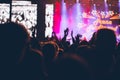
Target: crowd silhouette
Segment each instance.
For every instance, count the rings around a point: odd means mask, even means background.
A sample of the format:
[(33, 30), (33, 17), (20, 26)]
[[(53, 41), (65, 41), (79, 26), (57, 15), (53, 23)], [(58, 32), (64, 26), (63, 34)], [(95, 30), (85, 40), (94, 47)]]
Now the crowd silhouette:
[(71, 43), (65, 39), (67, 38), (69, 32), (68, 27), (64, 32), (64, 36), (62, 39), (58, 39), (55, 33), (53, 32), (51, 38), (45, 38), (44, 41), (40, 41), (36, 38), (31, 38), (25, 27), (23, 25), (11, 22), (3, 24), (0, 24), (0, 76), (0, 80), (52, 80), (120, 80), (120, 43), (118, 42), (117, 42), (115, 33), (113, 30), (105, 28), (100, 29), (95, 32), (94, 33), (90, 41), (82, 40), (81, 38), (82, 34), (77, 34), (74, 38), (73, 35), (73, 30), (71, 33), (72, 40), (73, 44), (69, 44)]

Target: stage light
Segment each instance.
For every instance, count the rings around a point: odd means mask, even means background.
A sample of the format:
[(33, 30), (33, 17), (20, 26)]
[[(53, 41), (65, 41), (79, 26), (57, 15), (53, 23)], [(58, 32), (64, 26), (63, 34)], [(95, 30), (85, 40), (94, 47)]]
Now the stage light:
[(76, 0), (76, 1), (78, 4), (80, 0)]
[[(82, 6), (81, 6), (81, 3), (75, 3), (74, 6), (72, 7), (72, 11), (73, 11), (72, 15), (70, 17), (72, 17), (71, 22), (68, 23), (72, 26), (69, 27), (69, 29), (73, 31), (73, 36), (76, 36), (79, 33), (82, 34), (82, 31), (80, 30), (82, 28), (83, 25), (82, 24), (83, 23), (83, 19), (82, 19)], [(72, 22), (72, 23), (71, 22)]]
[(112, 6), (110, 3), (109, 6)]
[(118, 4), (119, 10), (120, 13), (120, 0), (119, 0)]
[(104, 0), (104, 2), (107, 2), (107, 0)]
[(97, 4), (93, 4), (93, 10), (97, 10), (96, 5)]
[(68, 27), (67, 24), (68, 26), (67, 21), (68, 21), (67, 18), (67, 13), (66, 2), (65, 4), (63, 0), (62, 2), (62, 7), (61, 12), (62, 10), (61, 14), (62, 12), (61, 17), (60, 30), (60, 34), (61, 36), (59, 37), (63, 37), (64, 35), (64, 30)]
[(105, 11), (108, 11), (108, 6), (109, 8), (108, 1), (107, 0), (104, 0)]

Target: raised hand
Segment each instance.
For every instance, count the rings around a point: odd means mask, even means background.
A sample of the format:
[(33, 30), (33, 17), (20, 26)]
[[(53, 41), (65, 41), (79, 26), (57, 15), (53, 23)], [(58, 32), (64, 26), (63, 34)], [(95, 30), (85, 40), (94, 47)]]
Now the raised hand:
[(67, 29), (64, 30), (64, 35), (67, 36), (69, 31), (68, 27)]

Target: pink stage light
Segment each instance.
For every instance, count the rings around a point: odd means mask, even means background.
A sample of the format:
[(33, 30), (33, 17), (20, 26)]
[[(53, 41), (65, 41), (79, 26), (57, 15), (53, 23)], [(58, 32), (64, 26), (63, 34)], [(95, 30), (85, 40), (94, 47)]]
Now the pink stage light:
[(60, 31), (60, 27), (61, 15), (61, 3), (57, 1), (58, 2), (55, 2), (54, 17), (54, 22), (53, 20), (54, 23), (53, 30), (57, 35)]

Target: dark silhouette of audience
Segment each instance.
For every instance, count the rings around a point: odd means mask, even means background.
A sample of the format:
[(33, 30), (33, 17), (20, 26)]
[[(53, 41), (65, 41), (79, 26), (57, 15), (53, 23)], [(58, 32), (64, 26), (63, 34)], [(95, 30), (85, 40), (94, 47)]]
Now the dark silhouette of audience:
[(94, 67), (95, 75), (97, 80), (102, 80), (100, 79), (104, 80), (108, 80), (111, 79), (111, 75), (113, 71), (114, 62), (114, 58), (116, 50), (116, 46), (117, 42), (116, 41), (116, 37), (114, 31), (111, 30), (106, 28), (105, 28), (98, 30), (95, 34), (95, 39), (94, 46), (95, 44), (94, 54), (93, 69)]
[(43, 55), (44, 57), (44, 61), (47, 73), (48, 72), (49, 74), (49, 68), (53, 62), (57, 57), (58, 53), (58, 49), (57, 45), (53, 42), (46, 42), (42, 48)]
[(0, 71), (1, 77), (0, 75), (0, 80), (9, 80), (7, 79), (14, 80), (120, 80), (120, 43), (116, 41), (116, 36), (113, 30), (105, 28), (100, 29), (94, 33), (90, 41), (83, 40), (81, 39), (82, 35), (78, 33), (74, 38), (73, 35), (73, 30), (71, 33), (72, 40), (72, 44), (71, 45), (69, 41), (67, 41), (69, 31), (68, 27), (64, 32), (64, 36), (62, 39), (58, 39), (55, 33), (53, 31), (53, 34), (51, 38), (47, 38), (41, 41), (36, 38), (38, 37), (35, 37), (31, 38), (28, 33), (26, 29), (23, 25), (11, 22), (3, 24), (0, 24)]
[(2, 24), (0, 24), (0, 38), (1, 36), (0, 43), (0, 65), (1, 63), (0, 70), (1, 76), (0, 78), (4, 80), (9, 80), (7, 79), (14, 80), (19, 80), (23, 79), (23, 80), (25, 79), (38, 80), (40, 79), (42, 67), (40, 67), (41, 65), (42, 58), (41, 54), (38, 54), (38, 52), (34, 52), (36, 51), (29, 48), (29, 44), (30, 38), (28, 33), (25, 27), (19, 24), (19, 25), (15, 23), (11, 22), (10, 23)]
[(21, 69), (20, 66), (21, 66), (20, 64), (24, 55), (25, 49), (27, 46), (29, 42), (29, 40), (30, 38), (28, 33), (26, 29), (21, 25), (19, 25), (15, 23), (9, 22), (11, 23), (1, 24), (0, 25), (0, 38), (1, 36), (0, 43), (0, 63), (1, 65), (0, 70), (1, 76), (0, 78), (5, 80), (9, 79), (14, 80), (19, 79), (21, 72), (20, 74)]
[(92, 78), (92, 74), (90, 72), (88, 65), (85, 61), (85, 60), (78, 56), (74, 54), (69, 54), (71, 55), (65, 55), (62, 57), (56, 60), (51, 68), (50, 76), (49, 80), (94, 80)]

